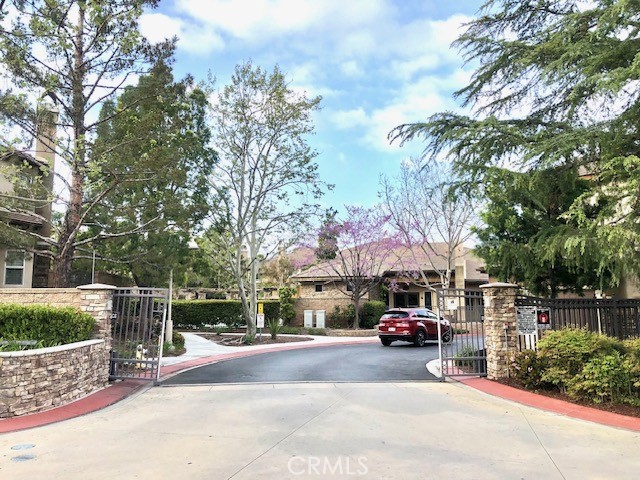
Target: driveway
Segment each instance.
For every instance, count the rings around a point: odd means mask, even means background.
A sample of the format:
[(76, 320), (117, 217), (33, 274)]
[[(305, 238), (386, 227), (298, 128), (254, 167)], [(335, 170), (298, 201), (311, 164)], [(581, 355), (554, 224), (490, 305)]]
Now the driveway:
[(171, 378), (162, 384), (167, 385), (273, 382), (388, 382), (438, 380), (424, 367), (428, 361), (438, 358), (438, 347), (434, 344), (419, 348), (404, 342), (395, 342), (389, 347), (383, 347), (379, 342), (356, 345), (339, 345), (299, 350), (276, 351), (260, 355), (224, 361), (190, 370)]
[(231, 479), (362, 478), (385, 479), (546, 479), (550, 480), (635, 479), (640, 469), (640, 436), (635, 432), (611, 428), (526, 407), (484, 394), (458, 383), (420, 382), (412, 383), (361, 383), (263, 384), (163, 387), (150, 389), (104, 410), (52, 425), (0, 435), (0, 479), (69, 480), (160, 479)]

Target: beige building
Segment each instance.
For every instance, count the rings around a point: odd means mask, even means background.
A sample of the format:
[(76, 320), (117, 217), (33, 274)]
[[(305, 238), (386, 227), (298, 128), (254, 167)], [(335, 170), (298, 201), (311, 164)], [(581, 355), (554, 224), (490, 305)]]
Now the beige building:
[[(447, 245), (443, 243), (432, 244), (433, 249), (399, 247), (393, 250), (384, 261), (380, 271), (380, 283), (389, 286), (388, 307), (435, 307), (437, 300), (433, 288), (443, 287), (439, 273), (445, 270), (450, 261), (451, 282), (447, 287), (471, 290), (478, 290), (480, 285), (488, 282), (488, 275), (480, 271), (483, 264), (482, 260), (472, 254), (468, 247), (459, 247), (452, 256), (447, 254)], [(332, 267), (326, 264), (316, 264), (292, 276), (291, 279), (299, 284), (296, 305), (296, 319), (299, 324), (304, 310), (324, 310), (329, 314), (336, 306), (343, 307), (352, 304), (347, 287), (339, 274), (335, 273), (335, 265)], [(380, 300), (380, 288), (375, 288), (366, 294), (362, 301)], [(429, 284), (424, 283), (420, 270), (427, 277)]]
[[(0, 287), (15, 288), (48, 287), (50, 263), (48, 257), (33, 252), (49, 249), (48, 243), (41, 241), (35, 241), (35, 237), (51, 237), (51, 200), (49, 196), (53, 189), (53, 173), (54, 151), (52, 143), (55, 136), (56, 113), (50, 113), (44, 121), (48, 121), (40, 130), (43, 134), (36, 139), (35, 156), (22, 151), (12, 150), (0, 154), (0, 194), (4, 194), (0, 203)], [(15, 234), (15, 228), (34, 233), (29, 247), (24, 247), (11, 246), (11, 239)], [(8, 179), (12, 172), (20, 181), (19, 187)], [(39, 185), (41, 191), (34, 196), (35, 185)], [(22, 242), (16, 242), (12, 245), (17, 245)]]

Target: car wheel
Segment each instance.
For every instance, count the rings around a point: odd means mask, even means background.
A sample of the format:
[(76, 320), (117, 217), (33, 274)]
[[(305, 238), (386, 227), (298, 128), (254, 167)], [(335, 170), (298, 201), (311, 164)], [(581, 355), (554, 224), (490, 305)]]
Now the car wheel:
[(442, 336), (442, 341), (445, 343), (449, 343), (451, 342), (453, 337), (453, 333), (451, 329), (449, 329), (443, 333)]
[(416, 335), (415, 340), (414, 342), (416, 346), (421, 347), (425, 346), (426, 336), (423, 330), (419, 330)]
[(383, 338), (381, 340), (382, 345), (385, 346), (390, 346), (392, 342), (392, 340)]

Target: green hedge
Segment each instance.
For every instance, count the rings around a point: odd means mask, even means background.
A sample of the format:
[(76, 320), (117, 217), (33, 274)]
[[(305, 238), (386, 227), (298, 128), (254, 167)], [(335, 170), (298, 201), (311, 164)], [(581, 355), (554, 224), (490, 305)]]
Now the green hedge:
[(79, 311), (71, 307), (61, 308), (40, 305), (26, 306), (10, 304), (0, 304), (0, 338), (7, 340), (34, 340), (46, 346), (65, 344), (91, 339), (95, 328), (95, 320), (91, 315)]
[[(179, 328), (201, 329), (221, 323), (231, 326), (234, 325), (241, 325), (245, 323), (242, 317), (242, 306), (240, 301), (222, 300), (181, 300), (172, 302), (172, 318), (175, 326)], [(280, 303), (277, 301), (265, 301), (259, 303), (264, 303), (265, 323), (272, 319), (279, 319), (280, 311)]]
[(388, 309), (385, 303), (381, 301), (367, 301), (361, 306), (360, 313), (360, 328), (371, 329), (378, 324), (379, 320), (384, 313)]

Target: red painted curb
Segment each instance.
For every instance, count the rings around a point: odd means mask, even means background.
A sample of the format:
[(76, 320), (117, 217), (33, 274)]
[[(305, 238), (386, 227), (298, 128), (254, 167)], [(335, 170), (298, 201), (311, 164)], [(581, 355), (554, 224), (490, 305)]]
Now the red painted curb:
[(562, 400), (551, 398), (531, 392), (525, 391), (483, 378), (471, 377), (458, 379), (459, 382), (483, 392), (522, 404), (543, 410), (574, 418), (593, 422), (612, 427), (617, 427), (640, 432), (640, 418), (632, 417), (566, 402)]
[(73, 418), (102, 409), (115, 403), (125, 398), (146, 386), (149, 382), (137, 380), (125, 380), (113, 384), (92, 394), (68, 404), (45, 411), (18, 417), (9, 418), (0, 420), (0, 433), (7, 433), (45, 425)]

